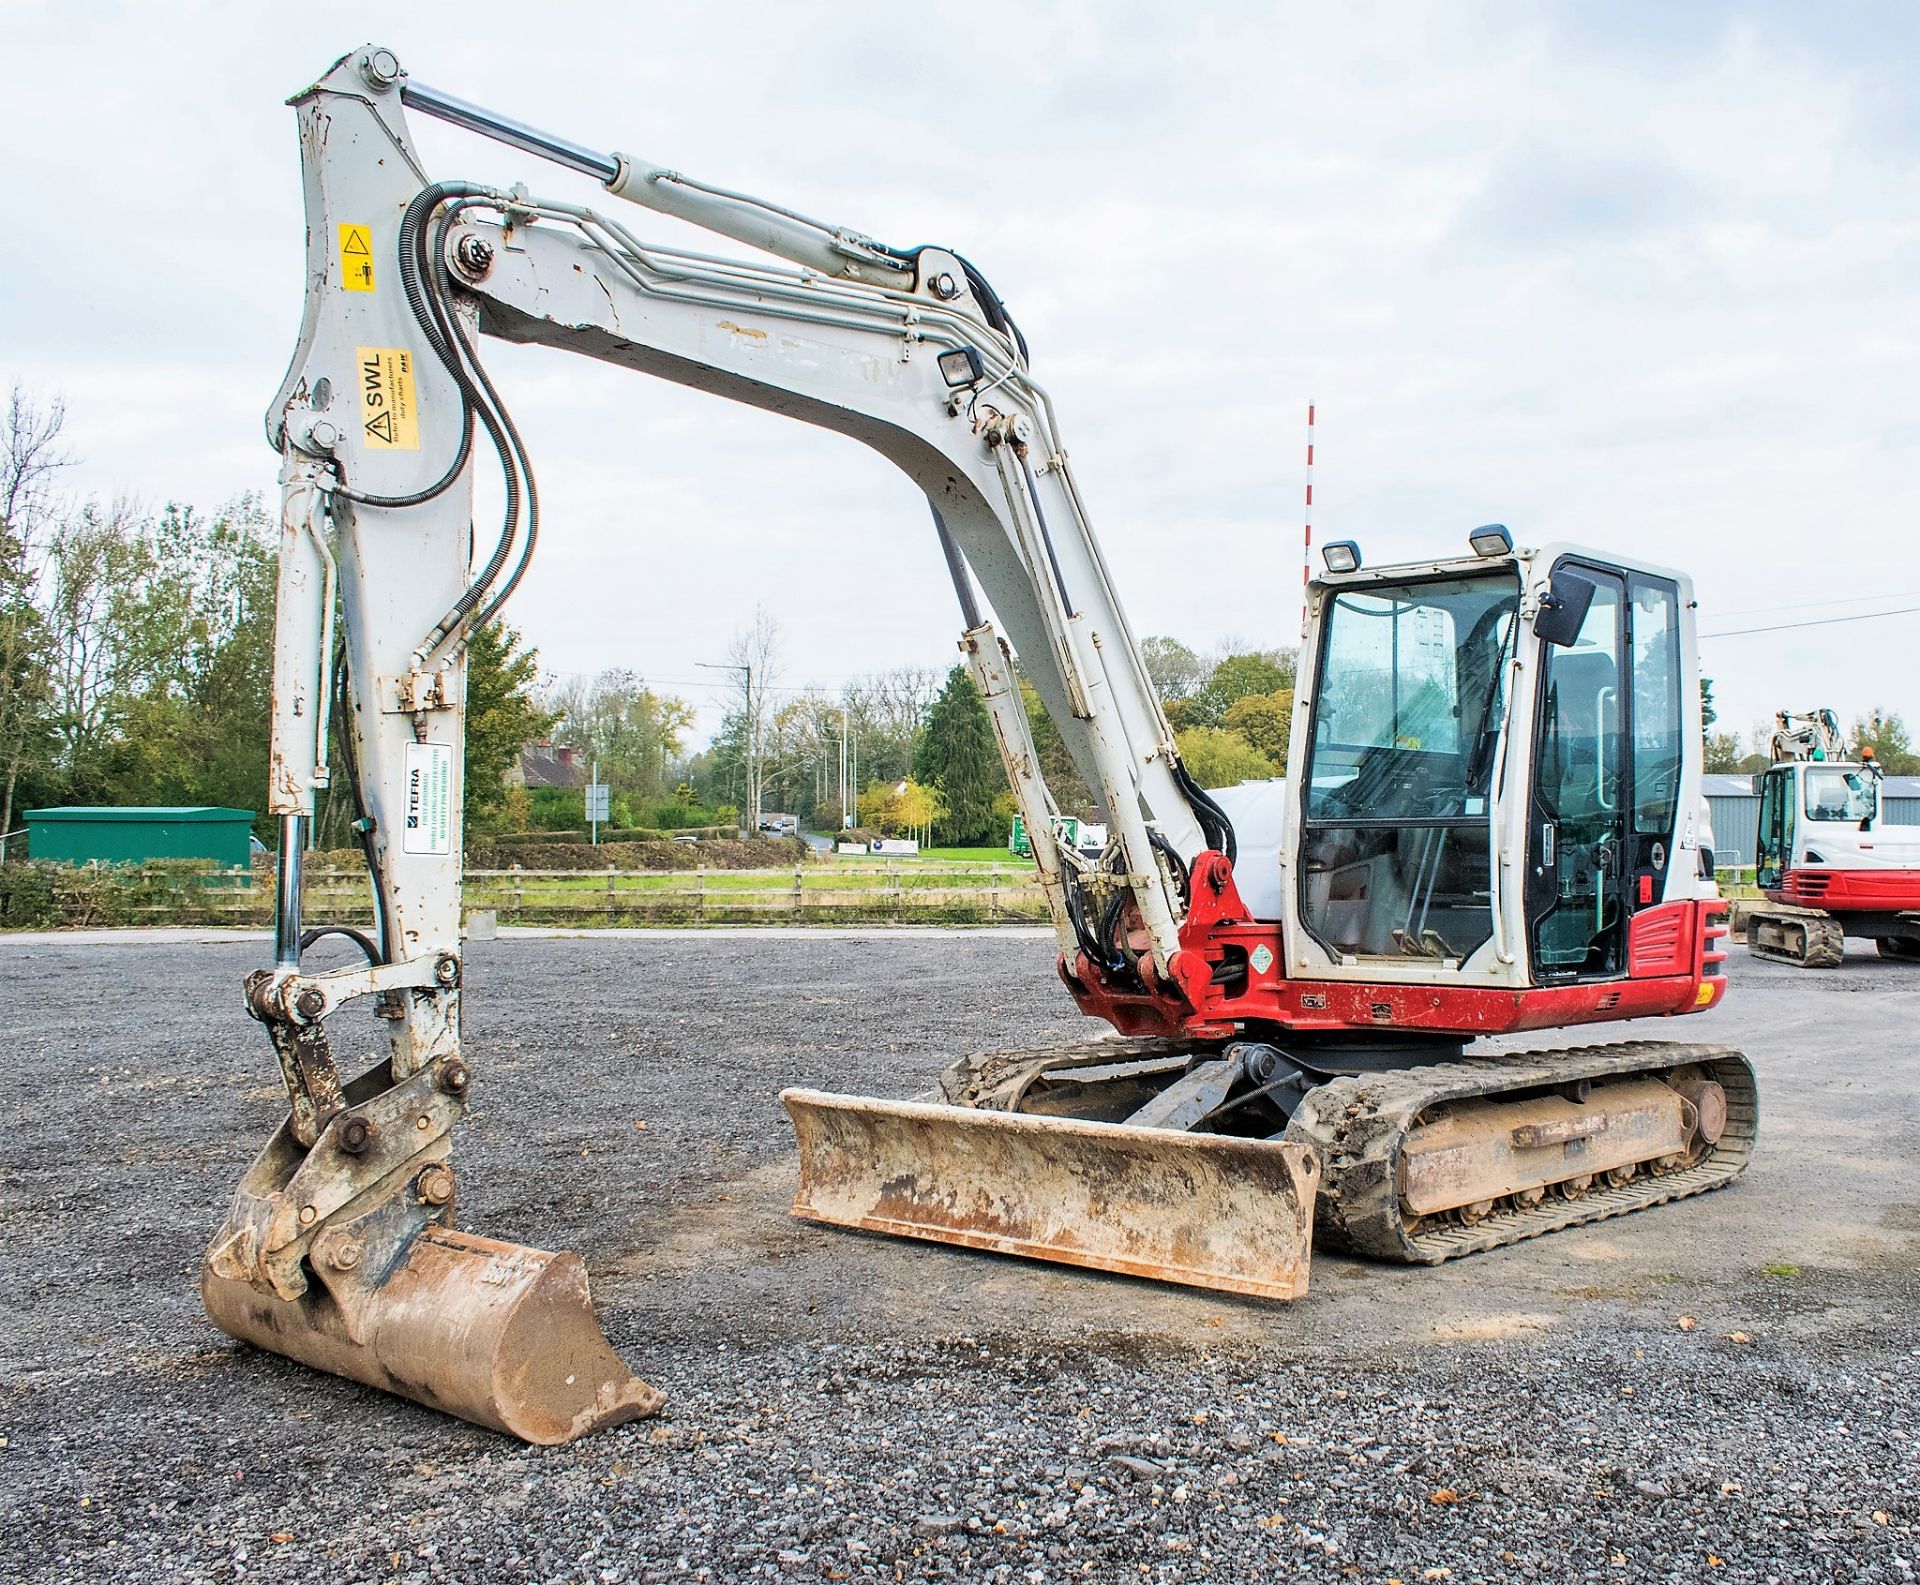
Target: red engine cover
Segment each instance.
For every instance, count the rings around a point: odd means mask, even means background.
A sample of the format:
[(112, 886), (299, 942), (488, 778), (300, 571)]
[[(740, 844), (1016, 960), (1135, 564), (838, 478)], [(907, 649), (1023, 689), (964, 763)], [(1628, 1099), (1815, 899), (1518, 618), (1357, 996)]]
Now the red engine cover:
[[(1640, 912), (1629, 927), (1629, 974), (1622, 980), (1522, 989), (1288, 980), (1282, 971), (1282, 942), (1276, 926), (1251, 921), (1224, 855), (1207, 851), (1193, 862), (1190, 908), (1171, 967), (1171, 983), (1153, 977), (1150, 958), (1141, 961), (1144, 989), (1122, 985), (1081, 955), (1060, 961), (1060, 976), (1084, 1012), (1104, 1018), (1125, 1034), (1218, 1039), (1261, 1026), (1324, 1032), (1363, 1029), (1480, 1036), (1590, 1022), (1689, 1013), (1712, 1007), (1723, 995), (1727, 904), (1717, 899), (1678, 901)], [(1246, 972), (1218, 984), (1214, 972), (1230, 960)]]

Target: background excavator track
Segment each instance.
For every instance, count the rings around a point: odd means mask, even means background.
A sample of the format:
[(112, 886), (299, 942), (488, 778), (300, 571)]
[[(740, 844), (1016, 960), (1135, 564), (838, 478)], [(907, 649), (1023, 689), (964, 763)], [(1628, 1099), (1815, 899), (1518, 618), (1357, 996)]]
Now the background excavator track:
[(1845, 933), (1841, 920), (1818, 910), (1778, 906), (1753, 911), (1746, 919), (1747, 946), (1755, 956), (1805, 967), (1822, 968), (1838, 967), (1845, 958)]

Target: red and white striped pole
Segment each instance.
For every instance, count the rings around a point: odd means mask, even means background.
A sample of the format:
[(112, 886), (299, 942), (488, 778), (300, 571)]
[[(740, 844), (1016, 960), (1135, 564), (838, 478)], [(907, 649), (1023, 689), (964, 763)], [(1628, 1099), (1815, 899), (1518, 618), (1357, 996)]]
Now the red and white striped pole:
[(1315, 404), (1309, 403), (1307, 418), (1306, 473), (1302, 579), (1303, 591), (1301, 630), (1304, 637), (1307, 621), (1307, 587), (1311, 574)]

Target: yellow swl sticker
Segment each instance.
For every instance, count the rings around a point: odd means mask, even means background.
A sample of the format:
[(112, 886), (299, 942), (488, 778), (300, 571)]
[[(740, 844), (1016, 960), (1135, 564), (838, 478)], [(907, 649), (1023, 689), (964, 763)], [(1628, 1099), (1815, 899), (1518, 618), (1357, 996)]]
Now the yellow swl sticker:
[(363, 441), (368, 450), (418, 450), (420, 446), (413, 359), (409, 349), (362, 347), (357, 349), (358, 371), (362, 401)]
[(342, 285), (346, 290), (372, 292), (376, 287), (370, 228), (363, 224), (340, 223), (338, 230)]

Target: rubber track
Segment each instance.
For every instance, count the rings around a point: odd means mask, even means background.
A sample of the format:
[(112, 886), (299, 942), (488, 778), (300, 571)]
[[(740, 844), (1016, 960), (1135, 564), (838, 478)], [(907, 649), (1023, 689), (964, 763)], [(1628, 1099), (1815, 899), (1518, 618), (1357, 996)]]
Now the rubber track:
[[(1828, 968), (1840, 966), (1845, 956), (1845, 934), (1841, 922), (1830, 915), (1816, 910), (1791, 908), (1755, 910), (1747, 916), (1747, 945), (1751, 954), (1767, 961), (1782, 962), (1809, 968)], [(1754, 923), (1763, 917), (1789, 927), (1798, 926), (1803, 930), (1803, 949), (1798, 955), (1775, 950), (1755, 940)]]
[[(1724, 1186), (1746, 1168), (1758, 1125), (1757, 1090), (1751, 1065), (1739, 1051), (1726, 1046), (1635, 1042), (1614, 1045), (1520, 1053), (1333, 1080), (1307, 1094), (1285, 1136), (1315, 1146), (1324, 1171), (1316, 1212), (1316, 1244), (1396, 1262), (1430, 1264), (1621, 1215)], [(1443, 1224), (1409, 1234), (1403, 1220), (1398, 1190), (1402, 1147), (1423, 1113), (1436, 1105), (1592, 1079), (1656, 1076), (1691, 1065), (1703, 1068), (1727, 1090), (1727, 1127), (1708, 1158), (1694, 1166), (1644, 1177), (1620, 1188), (1597, 1185), (1582, 1198), (1570, 1200), (1551, 1195), (1534, 1209), (1504, 1207), (1473, 1226)]]

